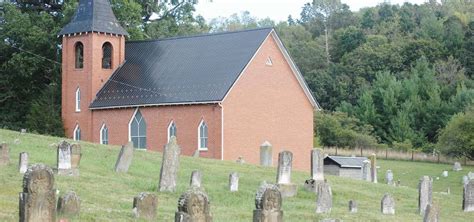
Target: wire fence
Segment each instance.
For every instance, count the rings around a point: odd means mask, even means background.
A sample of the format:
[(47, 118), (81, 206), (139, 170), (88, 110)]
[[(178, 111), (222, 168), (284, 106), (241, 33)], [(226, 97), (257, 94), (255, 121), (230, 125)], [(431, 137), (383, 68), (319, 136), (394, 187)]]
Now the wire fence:
[(404, 151), (394, 150), (389, 148), (383, 149), (354, 148), (350, 149), (334, 147), (324, 147), (323, 149), (325, 153), (329, 155), (340, 156), (368, 156), (375, 153), (379, 159), (397, 160), (414, 161), (424, 162), (441, 163), (452, 164), (455, 162), (459, 162), (465, 165), (474, 166), (474, 161), (466, 158), (453, 158), (437, 153), (429, 154), (419, 151)]

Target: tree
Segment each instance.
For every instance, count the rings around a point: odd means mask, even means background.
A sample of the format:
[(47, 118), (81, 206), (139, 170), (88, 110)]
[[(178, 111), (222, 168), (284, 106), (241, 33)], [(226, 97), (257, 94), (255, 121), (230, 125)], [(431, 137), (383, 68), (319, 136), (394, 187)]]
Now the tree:
[(459, 113), (453, 116), (446, 126), (441, 132), (437, 146), (440, 151), (445, 154), (450, 156), (457, 157), (466, 157), (470, 159), (474, 159), (474, 107), (470, 107), (464, 112)]
[(343, 55), (352, 51), (358, 47), (362, 44), (365, 43), (366, 39), (364, 33), (359, 28), (352, 26), (346, 27), (348, 28), (338, 30), (334, 32), (331, 50), (331, 57), (334, 62), (339, 62)]

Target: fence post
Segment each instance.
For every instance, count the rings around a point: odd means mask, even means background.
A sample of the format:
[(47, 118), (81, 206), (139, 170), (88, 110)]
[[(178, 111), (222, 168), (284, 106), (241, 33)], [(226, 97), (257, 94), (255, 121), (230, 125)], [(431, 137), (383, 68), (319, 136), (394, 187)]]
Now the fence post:
[(467, 158), (468, 157), (464, 156), (464, 165), (467, 165)]
[(440, 161), (440, 154), (441, 153), (437, 152), (437, 162), (439, 165)]
[(335, 150), (335, 156), (339, 155), (338, 154), (337, 149), (338, 151), (338, 147), (336, 145)]
[(361, 146), (360, 148), (360, 155), (362, 158), (363, 154), (363, 150)]
[(414, 150), (412, 150), (411, 153), (412, 154), (411, 157), (411, 161), (414, 161)]
[(387, 161), (388, 157), (388, 146), (386, 149), (386, 152), (385, 155), (386, 153), (385, 158)]

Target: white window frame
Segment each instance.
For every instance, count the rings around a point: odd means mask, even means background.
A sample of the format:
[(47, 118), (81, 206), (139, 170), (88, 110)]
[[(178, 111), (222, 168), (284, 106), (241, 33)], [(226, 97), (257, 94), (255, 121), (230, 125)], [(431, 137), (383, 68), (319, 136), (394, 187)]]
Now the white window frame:
[(177, 133), (177, 128), (176, 123), (172, 120), (169, 124), (167, 130), (167, 135), (168, 141), (167, 139), (168, 143), (171, 136), (170, 131), (170, 130), (174, 123), (175, 129), (175, 136), (178, 136), (176, 135)]
[[(73, 140), (75, 141), (79, 141), (81, 138), (82, 137), (81, 132), (81, 128), (80, 130), (79, 124), (76, 124), (76, 125), (73, 132)], [(77, 135), (77, 131), (79, 131), (79, 138), (77, 138), (76, 133)]]
[[(108, 132), (109, 130), (105, 123), (103, 123), (101, 128), (100, 129), (100, 144), (107, 145), (109, 144), (109, 134)], [(106, 127), (107, 131), (107, 144), (104, 143), (103, 136), (103, 131)]]
[(273, 66), (273, 62), (271, 57), (269, 56), (267, 59), (265, 64), (268, 66)]
[(81, 111), (80, 107), (81, 93), (79, 86), (76, 90), (75, 95), (75, 110), (76, 112), (80, 112)]
[[(209, 140), (209, 135), (208, 137), (209, 131), (208, 126), (204, 120), (201, 120), (200, 124), (198, 126), (198, 150), (202, 151), (206, 151), (208, 150)], [(206, 143), (207, 147), (201, 147), (201, 126), (204, 124), (206, 127), (207, 132)]]
[[(132, 137), (131, 133), (132, 133), (131, 125), (134, 120), (137, 113), (139, 109), (140, 108), (136, 108), (129, 122), (128, 126), (128, 130), (129, 134), (128, 132), (129, 140), (127, 141), (132, 142)], [(138, 147), (134, 149), (139, 150), (147, 150), (147, 147), (143, 148), (138, 148)], [(146, 119), (145, 121), (144, 117), (142, 112), (142, 117), (146, 124)], [(145, 140), (149, 139), (147, 135)], [(147, 145), (148, 147), (148, 142)]]

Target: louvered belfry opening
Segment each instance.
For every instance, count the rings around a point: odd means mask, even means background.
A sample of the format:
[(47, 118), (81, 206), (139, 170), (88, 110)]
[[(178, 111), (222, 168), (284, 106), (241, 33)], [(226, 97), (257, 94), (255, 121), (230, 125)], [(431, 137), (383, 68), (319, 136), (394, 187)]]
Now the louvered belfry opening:
[(75, 46), (75, 68), (78, 69), (82, 69), (83, 67), (83, 44), (81, 42), (77, 42)]
[(107, 42), (103, 44), (102, 49), (103, 53), (102, 62), (102, 68), (105, 69), (111, 69), (112, 67), (112, 47), (111, 43)]

